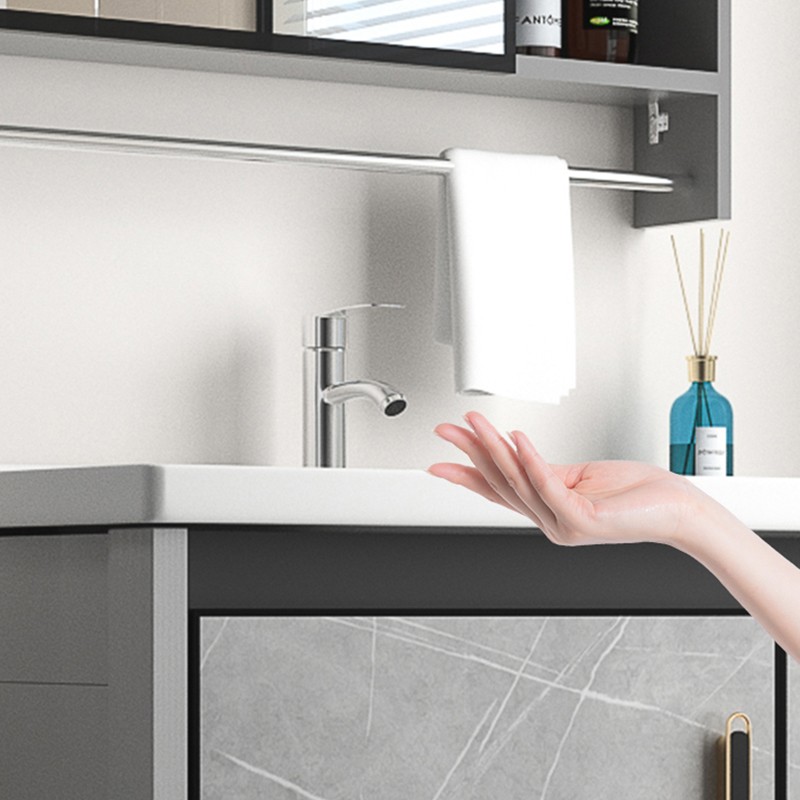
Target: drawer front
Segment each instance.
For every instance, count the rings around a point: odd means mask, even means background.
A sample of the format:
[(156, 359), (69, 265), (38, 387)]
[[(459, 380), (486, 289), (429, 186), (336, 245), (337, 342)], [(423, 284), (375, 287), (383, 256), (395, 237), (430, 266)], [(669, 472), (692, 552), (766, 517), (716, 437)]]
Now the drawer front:
[(0, 537), (0, 643), (0, 681), (21, 681), (39, 683), (83, 683), (102, 684), (107, 682), (107, 535), (81, 535)]
[(292, 788), (317, 797), (347, 796), (404, 800), (410, 797), (501, 797), (510, 800), (585, 797), (612, 800), (637, 797), (681, 800), (716, 796), (717, 745), (729, 715), (740, 710), (752, 719), (754, 798), (774, 798), (774, 646), (769, 636), (747, 616), (349, 616), (227, 616), (209, 613), (200, 619), (198, 652), (200, 745), (198, 765), (204, 800), (225, 796), (253, 800)]

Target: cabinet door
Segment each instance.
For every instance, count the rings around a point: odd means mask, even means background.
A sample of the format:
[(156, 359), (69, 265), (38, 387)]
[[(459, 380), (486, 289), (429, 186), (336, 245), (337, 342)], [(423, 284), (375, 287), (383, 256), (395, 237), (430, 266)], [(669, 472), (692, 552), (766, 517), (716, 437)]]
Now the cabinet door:
[(772, 640), (747, 616), (446, 616), (434, 617), (202, 616), (197, 657), (202, 797), (351, 797), (388, 800), (502, 797), (506, 800), (643, 797), (676, 800), (716, 796), (718, 742), (730, 713), (743, 710), (752, 719), (754, 797), (773, 797), (774, 670)]

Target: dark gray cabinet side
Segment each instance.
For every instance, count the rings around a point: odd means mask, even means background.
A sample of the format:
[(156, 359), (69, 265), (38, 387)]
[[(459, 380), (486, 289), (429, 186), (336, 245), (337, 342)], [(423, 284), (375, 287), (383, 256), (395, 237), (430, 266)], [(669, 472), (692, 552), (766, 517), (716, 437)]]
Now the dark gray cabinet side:
[(0, 718), (4, 721), (0, 733), (0, 796), (17, 800), (39, 800), (46, 797), (103, 800), (107, 797), (108, 681), (107, 677), (107, 543), (105, 535), (77, 535), (65, 536), (0, 536)]

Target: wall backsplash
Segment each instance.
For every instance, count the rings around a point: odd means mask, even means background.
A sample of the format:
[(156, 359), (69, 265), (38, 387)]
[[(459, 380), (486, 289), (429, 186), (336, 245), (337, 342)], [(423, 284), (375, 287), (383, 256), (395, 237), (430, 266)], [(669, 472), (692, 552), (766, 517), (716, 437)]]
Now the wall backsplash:
[[(238, 164), (5, 147), (0, 148), (5, 203), (0, 226), (0, 293), (6, 304), (1, 321), (0, 463), (208, 462), (300, 465), (302, 448), (301, 321), (305, 315), (364, 300), (402, 302), (408, 309), (352, 322), (351, 374), (385, 378), (407, 393), (410, 408), (399, 419), (383, 420), (367, 403), (348, 409), (348, 455), (351, 466), (416, 468), (449, 455), (431, 432), (435, 424), (477, 407), (506, 428), (524, 427), (551, 461), (630, 457), (667, 465), (669, 403), (683, 388), (689, 347), (665, 229), (632, 230), (630, 197), (616, 192), (573, 189), (578, 329), (578, 389), (559, 406), (530, 405), (494, 398), (466, 399), (453, 395), (450, 351), (433, 341), (431, 300), (438, 196), (436, 178), (370, 175), (288, 166)], [(452, 145), (561, 155), (575, 165), (629, 170), (631, 111), (595, 106), (45, 60), (0, 57), (2, 122), (428, 154)], [(753, 36), (794, 65), (791, 33), (747, 30), (748, 46), (739, 53), (734, 23), (734, 216), (731, 251), (716, 334), (721, 369), (717, 384), (737, 407), (736, 468), (737, 474), (800, 475), (800, 429), (795, 422), (800, 370), (795, 369), (800, 320), (792, 310), (800, 293), (800, 274), (794, 269), (798, 166), (789, 134), (767, 134), (759, 120), (781, 118), (790, 132), (797, 110), (778, 102), (796, 84), (795, 66), (769, 76), (775, 91), (763, 92), (763, 76), (752, 62)], [(696, 226), (672, 230), (694, 241)], [(541, 343), (531, 342), (531, 369)], [(768, 402), (771, 428), (761, 425)]]
[(387, 800), (503, 797), (509, 800), (641, 797), (714, 799), (717, 791), (717, 743), (730, 713), (743, 710), (753, 721), (753, 798), (774, 796), (773, 642), (751, 618), (717, 617), (208, 617), (201, 620), (200, 723), (202, 798), (230, 797), (383, 798)]

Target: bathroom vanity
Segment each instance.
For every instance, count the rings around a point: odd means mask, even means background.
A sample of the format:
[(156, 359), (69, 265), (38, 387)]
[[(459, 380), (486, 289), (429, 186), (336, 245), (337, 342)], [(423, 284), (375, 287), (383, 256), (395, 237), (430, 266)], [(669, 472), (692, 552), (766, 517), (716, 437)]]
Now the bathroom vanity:
[[(671, 548), (650, 544), (579, 548), (556, 547), (522, 518), (418, 471), (136, 465), (0, 472), (0, 704), (5, 732), (0, 738), (0, 796), (12, 798), (159, 798), (441, 798), (462, 796), (545, 797), (710, 797), (714, 794), (716, 743), (730, 714), (741, 710), (752, 718), (754, 797), (782, 799), (799, 758), (793, 737), (791, 696), (799, 681), (785, 655), (703, 567)], [(735, 478), (695, 480), (796, 563), (800, 563), (800, 479)]]

